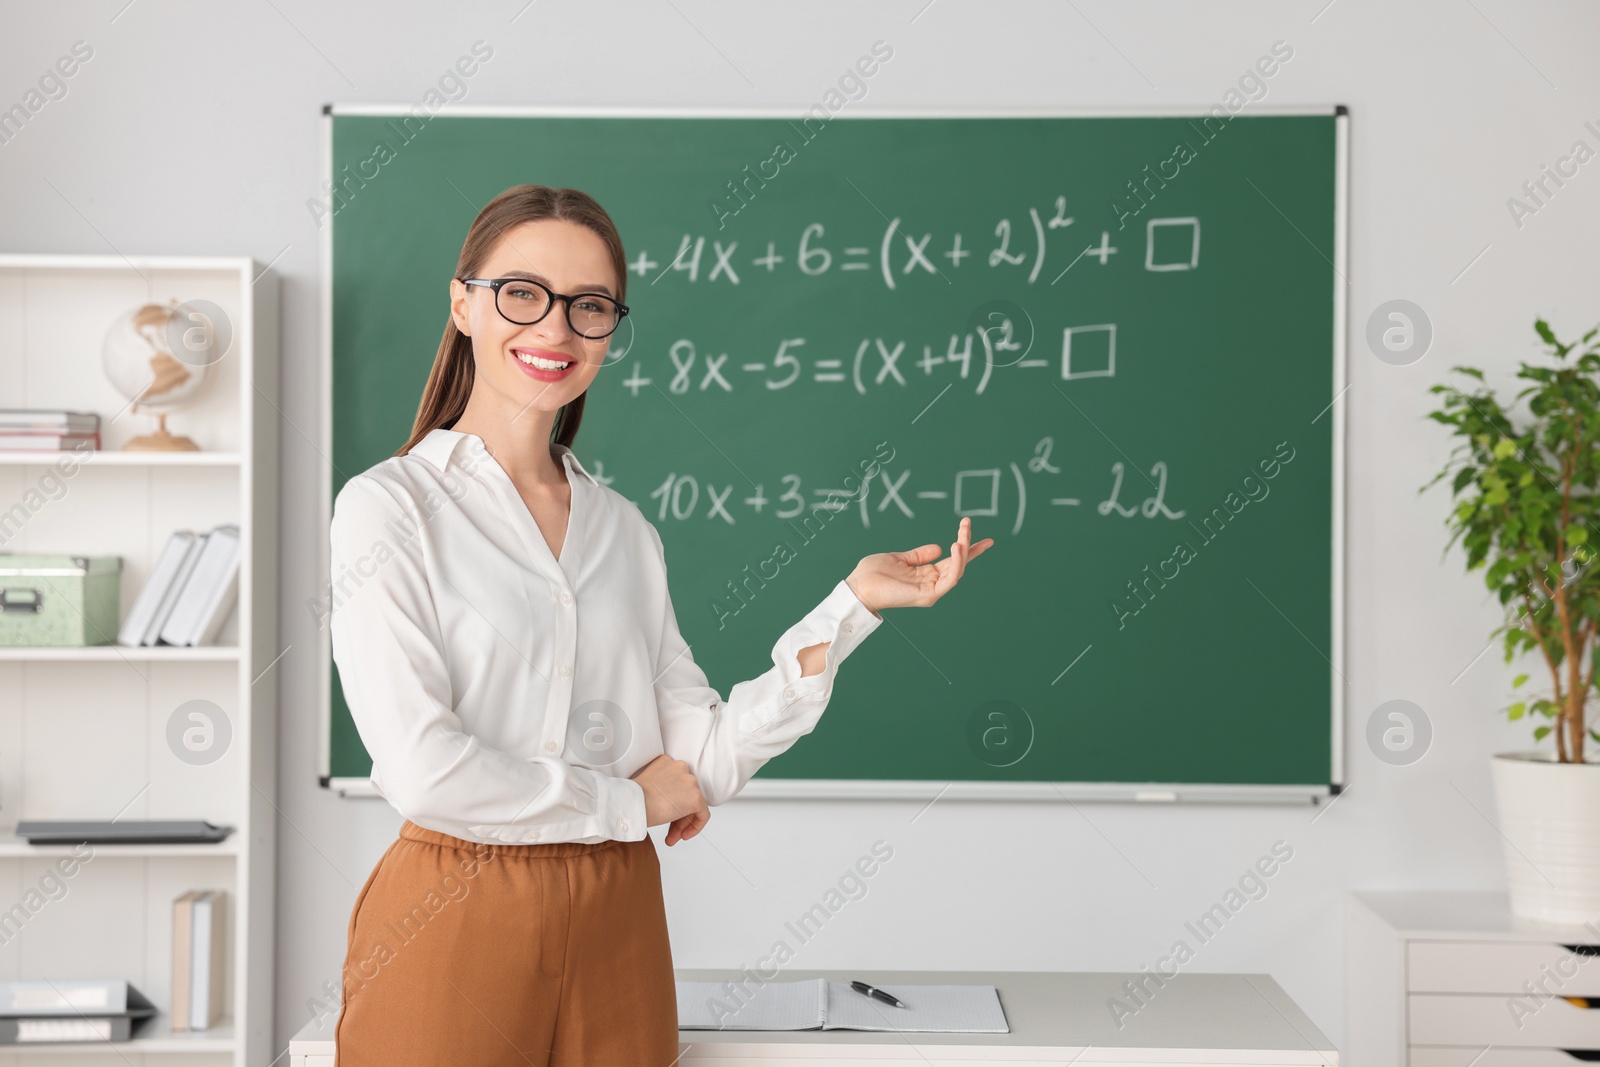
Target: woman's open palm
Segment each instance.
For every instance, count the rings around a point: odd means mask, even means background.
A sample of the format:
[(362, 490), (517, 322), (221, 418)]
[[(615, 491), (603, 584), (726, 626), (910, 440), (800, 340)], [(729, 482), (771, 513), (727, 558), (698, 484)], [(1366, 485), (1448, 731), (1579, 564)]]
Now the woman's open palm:
[(964, 517), (960, 522), (957, 539), (951, 546), (950, 555), (941, 559), (941, 545), (930, 543), (908, 551), (880, 553), (864, 557), (846, 581), (862, 603), (875, 612), (894, 607), (929, 607), (959, 582), (966, 565), (994, 544), (992, 537), (971, 544), (971, 518)]

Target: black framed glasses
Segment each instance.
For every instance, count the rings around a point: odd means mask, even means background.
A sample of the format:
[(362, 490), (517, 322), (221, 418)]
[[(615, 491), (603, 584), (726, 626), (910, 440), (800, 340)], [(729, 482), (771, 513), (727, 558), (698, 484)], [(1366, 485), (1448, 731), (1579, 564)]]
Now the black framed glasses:
[(493, 291), (497, 310), (508, 322), (519, 325), (529, 325), (542, 321), (557, 300), (564, 302), (569, 325), (574, 333), (588, 340), (603, 339), (615, 331), (630, 308), (612, 298), (601, 293), (558, 294), (536, 281), (519, 278), (480, 279), (457, 279), (464, 284), (486, 287)]

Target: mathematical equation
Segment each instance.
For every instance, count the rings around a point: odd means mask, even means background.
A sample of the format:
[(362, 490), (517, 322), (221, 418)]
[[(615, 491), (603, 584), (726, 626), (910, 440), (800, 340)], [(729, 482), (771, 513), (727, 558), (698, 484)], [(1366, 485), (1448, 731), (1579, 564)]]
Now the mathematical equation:
[(955, 368), (961, 381), (973, 380), (976, 394), (984, 394), (996, 368), (1059, 368), (1060, 380), (1115, 377), (1117, 362), (1117, 325), (1109, 322), (1063, 327), (1059, 360), (1031, 355), (1035, 336), (1032, 321), (1021, 308), (980, 315), (984, 322), (972, 331), (949, 335), (946, 345), (922, 344), (920, 357), (915, 355), (915, 346), (903, 339), (868, 337), (860, 339), (849, 356), (813, 355), (804, 337), (781, 338), (770, 358), (745, 358), (732, 363), (728, 352), (702, 352), (692, 339), (680, 338), (666, 352), (672, 366), (672, 375), (661, 380), (648, 372), (642, 360), (634, 360), (620, 384), (636, 398), (659, 387), (675, 395), (716, 391), (735, 393), (739, 382), (774, 393), (807, 382), (842, 385), (864, 395), (872, 388), (909, 387), (911, 378), (932, 379), (940, 366)]
[[(1101, 230), (1097, 241), (1080, 231), (1070, 230), (1076, 220), (1066, 215), (1066, 197), (1057, 197), (1054, 214), (1046, 220), (1036, 207), (1029, 207), (1027, 223), (1013, 227), (1012, 218), (1001, 218), (976, 250), (964, 246), (962, 232), (943, 233), (935, 245), (935, 232), (906, 232), (899, 216), (889, 220), (878, 238), (866, 243), (833, 243), (821, 222), (808, 224), (783, 255), (776, 240), (766, 240), (763, 254), (739, 253), (740, 242), (683, 233), (676, 253), (664, 263), (652, 258), (649, 249), (640, 252), (627, 269), (654, 285), (668, 277), (693, 283), (741, 285), (749, 273), (775, 275), (783, 266), (813, 278), (834, 272), (875, 272), (889, 291), (914, 278), (954, 281), (949, 274), (961, 272), (964, 261), (973, 257), (993, 270), (1025, 275), (1030, 286), (1042, 278), (1053, 285), (1082, 261), (1106, 268), (1123, 250), (1108, 230)], [(1199, 268), (1201, 223), (1197, 216), (1146, 219), (1142, 249), (1132, 249), (1136, 258), (1142, 253), (1143, 270), (1153, 272), (1191, 271)], [(1063, 231), (1055, 239), (1061, 246), (1048, 272), (1045, 268), (1054, 232)], [(1118, 234), (1119, 243), (1138, 242), (1136, 232)]]
[[(915, 519), (920, 508), (947, 509), (956, 516), (995, 517), (1014, 508), (1011, 533), (1020, 533), (1030, 506), (1030, 483), (1021, 463), (1010, 462), (1002, 466), (958, 470), (948, 478), (915, 479), (909, 466), (892, 470), (888, 464), (853, 489), (834, 486), (807, 487), (799, 474), (783, 474), (773, 497), (758, 482), (745, 496), (735, 497), (736, 483), (701, 480), (689, 474), (669, 473), (647, 494), (652, 504), (641, 507), (659, 523), (707, 521), (737, 526), (741, 517), (768, 514), (778, 519), (807, 521), (802, 516), (855, 511), (864, 529), (872, 527), (875, 518), (889, 514)], [(1040, 497), (1031, 503), (1051, 508), (1092, 509), (1098, 516), (1129, 520), (1180, 520), (1188, 513), (1167, 504), (1168, 467), (1162, 460), (1128, 478), (1124, 462), (1116, 461), (1097, 479), (1104, 491), (1095, 498), (1060, 495), (1054, 487), (1034, 490)], [(1060, 476), (1062, 469), (1052, 463), (1053, 437), (1043, 437), (1025, 463), (1029, 474)], [(597, 478), (609, 484), (601, 466), (597, 465)]]

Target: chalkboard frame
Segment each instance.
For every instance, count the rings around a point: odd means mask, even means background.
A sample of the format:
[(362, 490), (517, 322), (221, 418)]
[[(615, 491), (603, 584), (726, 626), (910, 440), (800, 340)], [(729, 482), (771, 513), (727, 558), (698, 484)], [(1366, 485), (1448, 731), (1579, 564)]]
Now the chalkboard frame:
[[(1326, 412), (1332, 419), (1331, 479), (1330, 782), (1287, 785), (1090, 782), (1007, 782), (752, 778), (739, 797), (754, 799), (967, 800), (1168, 803), (1184, 802), (1294, 804), (1331, 802), (1347, 785), (1344, 747), (1346, 710), (1341, 681), (1345, 676), (1345, 535), (1347, 426), (1343, 396), (1348, 387), (1349, 107), (1333, 104), (1317, 106), (1249, 106), (1250, 116), (1330, 115), (1335, 117), (1332, 400)], [(526, 117), (795, 119), (793, 109), (711, 107), (451, 105), (431, 117)], [(897, 108), (845, 111), (829, 117), (855, 122), (879, 119), (1160, 117), (1198, 118), (1211, 114), (1211, 105), (1190, 107), (1108, 108)], [(333, 440), (333, 216), (321, 227), (319, 240), (320, 436), (330, 447)], [(319, 627), (318, 736), (318, 782), (343, 798), (377, 798), (369, 778), (331, 777), (332, 679), (331, 637), (326, 626)], [(322, 108), (320, 173), (327, 189), (333, 180), (333, 127), (336, 116), (392, 117), (410, 114), (412, 105), (373, 103), (329, 103)], [(333, 465), (325, 461), (321, 470), (318, 506), (320, 529), (332, 523)]]

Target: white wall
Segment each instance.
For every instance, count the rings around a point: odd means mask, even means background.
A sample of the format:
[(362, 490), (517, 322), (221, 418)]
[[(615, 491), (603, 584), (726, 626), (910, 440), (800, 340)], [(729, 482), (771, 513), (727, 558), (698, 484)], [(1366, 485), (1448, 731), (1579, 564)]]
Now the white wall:
[[(0, 154), (0, 248), (7, 251), (250, 254), (283, 275), (284, 635), (279, 907), (278, 1038), (284, 1040), (308, 1018), (307, 1001), (339, 973), (352, 898), (396, 830), (397, 818), (378, 802), (339, 801), (315, 786), (316, 632), (303, 606), (318, 585), (325, 533), (318, 523), (318, 236), (304, 202), (318, 188), (320, 107), (325, 101), (412, 101), (479, 37), (497, 50), (471, 83), (471, 102), (808, 106), (878, 37), (896, 50), (857, 108), (1161, 106), (1215, 102), (1279, 38), (1295, 55), (1270, 82), (1269, 104), (1346, 102), (1353, 114), (1348, 603), (1349, 792), (1312, 825), (1315, 809), (939, 803), (913, 821), (921, 805), (736, 801), (716, 812), (703, 840), (662, 851), (676, 960), (682, 967), (751, 964), (880, 837), (896, 855), (798, 957), (795, 966), (1135, 970), (1154, 961), (1279, 838), (1295, 857), (1191, 964), (1193, 970), (1270, 972), (1336, 1042), (1343, 1042), (1343, 897), (1349, 888), (1502, 888), (1504, 878), (1487, 769), (1488, 754), (1526, 742), (1498, 713), (1511, 673), (1492, 651), (1465, 672), (1497, 619), (1491, 600), (1454, 554), (1442, 561), (1444, 493), (1416, 494), (1449, 449), (1441, 429), (1423, 419), (1429, 386), (1462, 360), (1506, 371), (1534, 351), (1530, 321), (1542, 313), (1570, 336), (1600, 321), (1593, 256), (1600, 225), (1600, 163), (1590, 164), (1519, 230), (1505, 200), (1600, 121), (1593, 44), (1600, 36), (1600, 8), (1584, 3), (1525, 5), (1510, 0), (1158, 3), (814, 2), (782, 9), (695, 0), (629, 5), (486, 3), (215, 3), (110, 0), (9, 7), (0, 41), (0, 103), (7, 106), (78, 39), (95, 54)], [(1437, 331), (1431, 354), (1409, 368), (1379, 363), (1361, 340), (1371, 309), (1398, 296), (1422, 305)], [(1436, 729), (1431, 752), (1409, 768), (1381, 764), (1366, 748), (1363, 728), (1371, 708), (1398, 696), (1421, 704)]]

